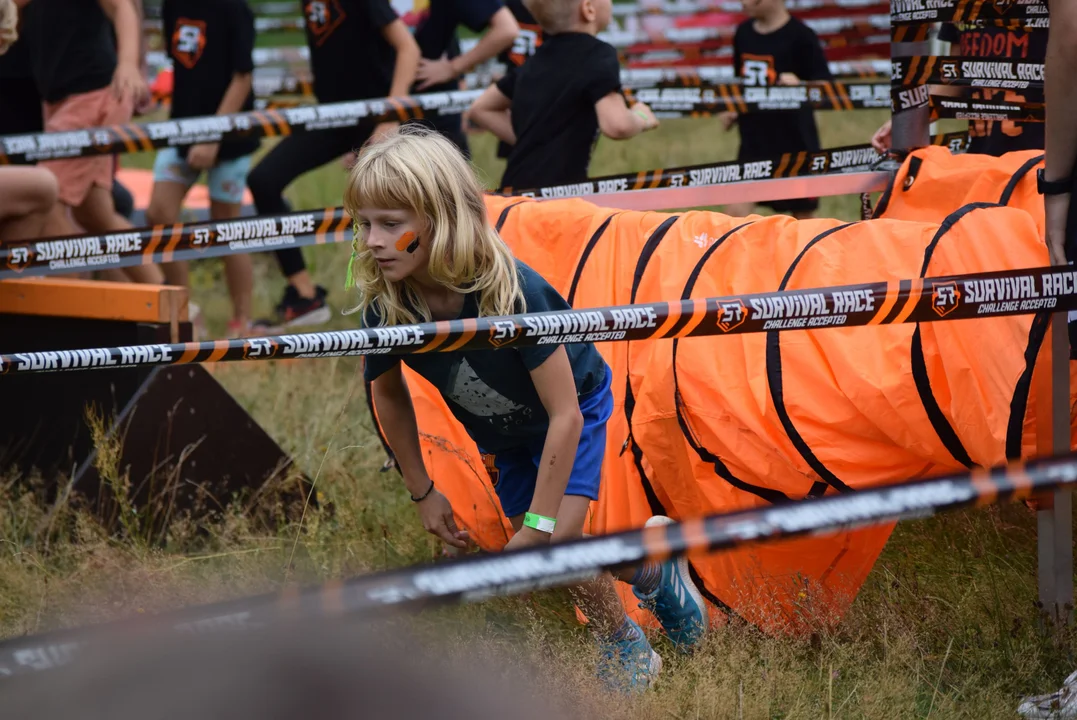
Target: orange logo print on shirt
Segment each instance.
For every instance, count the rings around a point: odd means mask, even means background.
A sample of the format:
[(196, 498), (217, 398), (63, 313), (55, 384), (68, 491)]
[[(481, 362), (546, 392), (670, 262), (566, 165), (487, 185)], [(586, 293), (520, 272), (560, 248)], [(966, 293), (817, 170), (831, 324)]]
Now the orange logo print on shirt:
[(777, 75), (774, 69), (774, 57), (769, 55), (757, 55), (745, 53), (742, 57), (741, 73), (744, 85), (757, 86), (769, 86), (776, 83)]
[(188, 69), (193, 69), (201, 58), (206, 44), (206, 25), (204, 21), (179, 18), (172, 39), (172, 57)]
[(308, 27), (315, 40), (315, 44), (320, 47), (344, 21), (347, 16), (340, 4), (339, 0), (309, 0), (304, 5), (304, 11)]

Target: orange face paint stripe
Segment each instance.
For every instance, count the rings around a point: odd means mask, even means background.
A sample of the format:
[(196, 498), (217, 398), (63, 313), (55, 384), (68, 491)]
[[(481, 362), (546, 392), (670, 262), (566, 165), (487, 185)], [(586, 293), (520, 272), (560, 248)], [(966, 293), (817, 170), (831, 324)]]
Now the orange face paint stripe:
[(900, 283), (896, 281), (888, 281), (887, 285), (886, 294), (876, 313), (866, 325), (878, 325), (887, 317), (896, 303), (900, 294)]
[(415, 239), (416, 237), (416, 233), (412, 231), (407, 231), (400, 236), (396, 242), (394, 247), (399, 252), (406, 252)]

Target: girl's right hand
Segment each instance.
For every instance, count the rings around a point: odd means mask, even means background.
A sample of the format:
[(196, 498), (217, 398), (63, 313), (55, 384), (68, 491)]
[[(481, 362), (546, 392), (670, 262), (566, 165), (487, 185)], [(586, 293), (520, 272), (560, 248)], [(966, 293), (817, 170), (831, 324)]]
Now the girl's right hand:
[(424, 527), (428, 532), (437, 536), (448, 545), (463, 549), (468, 547), (469, 535), (466, 530), (459, 530), (456, 524), (452, 508), (449, 500), (435, 488), (429, 495), (418, 503), (418, 510)]

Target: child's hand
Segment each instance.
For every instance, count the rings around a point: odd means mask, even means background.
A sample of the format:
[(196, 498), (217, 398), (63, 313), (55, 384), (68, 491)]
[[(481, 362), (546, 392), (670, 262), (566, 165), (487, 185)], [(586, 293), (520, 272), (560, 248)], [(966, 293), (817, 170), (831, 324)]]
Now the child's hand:
[(417, 89), (421, 91), (434, 85), (443, 84), (455, 79), (458, 75), (452, 61), (444, 54), (437, 60), (431, 60), (421, 57), (415, 78), (420, 81)]
[(784, 72), (778, 75), (778, 85), (799, 85), (801, 82), (799, 78), (793, 73), (789, 72)]
[(640, 102), (636, 102), (631, 106), (630, 110), (644, 120), (644, 131), (651, 130), (658, 127), (659, 123), (653, 112), (647, 104)]
[(468, 546), (469, 535), (467, 531), (459, 530), (456, 524), (452, 508), (447, 498), (435, 488), (427, 497), (418, 503), (418, 509), (424, 528), (430, 533), (435, 535), (448, 545), (465, 550)]
[(725, 131), (730, 131), (737, 120), (738, 116), (736, 111), (726, 111), (718, 114), (718, 118), (722, 124)]
[(219, 143), (204, 143), (191, 146), (187, 155), (187, 163), (193, 168), (199, 170), (210, 170), (216, 163), (219, 147)]
[(116, 66), (113, 77), (112, 86), (116, 98), (125, 103), (129, 103), (132, 108), (141, 104), (150, 95), (148, 85), (138, 66), (121, 63)]
[(523, 548), (541, 545), (548, 545), (552, 536), (547, 533), (527, 527), (522, 527), (520, 531), (514, 534), (504, 548), (505, 551), (518, 550)]
[(878, 153), (883, 154), (891, 147), (892, 139), (891, 135), (892, 131), (892, 125), (889, 119), (875, 132), (871, 140), (871, 144)]
[(0, 55), (5, 54), (8, 50), (18, 39), (17, 27), (18, 21), (18, 9), (12, 0), (0, 0)]

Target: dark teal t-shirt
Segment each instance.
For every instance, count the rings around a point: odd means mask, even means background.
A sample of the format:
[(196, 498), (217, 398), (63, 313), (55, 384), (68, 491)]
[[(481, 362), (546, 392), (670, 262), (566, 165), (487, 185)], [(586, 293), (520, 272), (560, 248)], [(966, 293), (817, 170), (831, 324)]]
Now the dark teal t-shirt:
[[(437, 388), (455, 417), (461, 422), (478, 445), (488, 452), (494, 453), (520, 446), (527, 440), (545, 436), (548, 428), (548, 416), (531, 379), (530, 371), (539, 366), (557, 349), (558, 345), (541, 345), (488, 350), (471, 350), (390, 356), (374, 355), (366, 356), (365, 377), (370, 382), (401, 361)], [(604, 360), (592, 343), (564, 344), (572, 367), (578, 395), (585, 395), (602, 386), (606, 369)], [(530, 267), (517, 260), (516, 264), (528, 313), (572, 309), (549, 283)], [(478, 316), (477, 297), (468, 293), (458, 319)], [(363, 327), (375, 327), (380, 324), (377, 312), (371, 307), (364, 316)]]

